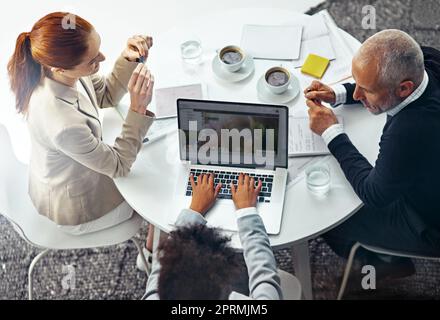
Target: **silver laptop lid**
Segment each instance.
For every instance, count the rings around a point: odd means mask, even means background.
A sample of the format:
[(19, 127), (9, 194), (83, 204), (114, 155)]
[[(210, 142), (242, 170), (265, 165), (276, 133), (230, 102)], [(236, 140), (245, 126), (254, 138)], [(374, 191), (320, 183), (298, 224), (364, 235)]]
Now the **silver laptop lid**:
[(195, 164), (228, 166), (250, 168), (262, 168), (273, 169), (278, 167), (287, 168), (288, 162), (288, 110), (286, 106), (232, 102), (225, 102), (205, 100), (177, 99), (180, 159), (188, 161)]

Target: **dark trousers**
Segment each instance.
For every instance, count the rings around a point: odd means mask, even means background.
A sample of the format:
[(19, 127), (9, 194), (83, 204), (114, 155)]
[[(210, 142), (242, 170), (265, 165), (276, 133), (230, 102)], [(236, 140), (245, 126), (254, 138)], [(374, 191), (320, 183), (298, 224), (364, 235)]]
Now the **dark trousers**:
[(413, 211), (408, 209), (402, 202), (396, 202), (391, 205), (381, 209), (377, 209), (364, 206), (350, 218), (338, 226), (324, 234), (323, 237), (335, 253), (342, 257), (348, 257), (351, 247), (357, 242), (386, 249), (400, 251), (410, 253), (417, 255), (434, 256), (440, 256), (440, 232), (431, 226), (427, 226), (416, 215)]

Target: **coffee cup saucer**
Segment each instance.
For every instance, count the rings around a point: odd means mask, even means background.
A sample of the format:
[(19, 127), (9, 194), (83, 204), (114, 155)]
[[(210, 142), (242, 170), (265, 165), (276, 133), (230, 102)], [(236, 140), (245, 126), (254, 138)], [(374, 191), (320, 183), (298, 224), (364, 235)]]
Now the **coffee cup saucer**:
[(286, 91), (280, 94), (276, 94), (271, 92), (270, 91), (265, 84), (264, 75), (260, 77), (257, 83), (257, 87), (258, 97), (261, 101), (271, 103), (286, 103), (292, 100), (299, 94), (300, 90), (300, 85), (298, 80), (296, 77), (292, 76), (289, 86)]
[(254, 70), (254, 64), (253, 57), (247, 54), (242, 66), (238, 71), (234, 72), (229, 72), (222, 66), (220, 61), (217, 55), (213, 58), (212, 63), (212, 69), (215, 75), (220, 79), (229, 82), (236, 82), (241, 81), (245, 79), (250, 75), (251, 75)]

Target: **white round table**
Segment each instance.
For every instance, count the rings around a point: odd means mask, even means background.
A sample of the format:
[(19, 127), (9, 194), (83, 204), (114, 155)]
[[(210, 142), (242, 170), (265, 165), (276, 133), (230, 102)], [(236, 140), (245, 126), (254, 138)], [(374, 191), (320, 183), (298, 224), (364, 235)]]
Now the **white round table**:
[[(211, 61), (217, 49), (229, 44), (240, 44), (241, 29), (243, 24), (296, 24), (305, 23), (311, 17), (306, 15), (284, 10), (272, 9), (242, 9), (231, 12), (225, 12), (196, 19), (183, 26), (179, 26), (165, 33), (155, 37), (148, 63), (156, 79), (155, 88), (200, 82), (207, 84), (209, 99), (250, 102), (259, 102), (256, 90), (257, 80), (269, 67), (280, 64), (280, 61), (255, 60), (255, 73), (246, 80), (236, 83), (227, 83), (216, 79), (211, 70)], [(295, 256), (294, 263), (295, 271), (302, 284), (305, 298), (312, 298), (308, 240), (321, 234), (345, 220), (363, 205), (346, 179), (336, 160), (331, 155), (328, 159), (331, 171), (331, 191), (325, 199), (319, 199), (310, 194), (303, 179), (298, 182), (286, 191), (281, 230), (278, 235), (270, 235), (271, 244), (274, 248), (293, 247)], [(145, 146), (140, 152), (129, 175), (115, 180), (116, 185), (128, 203), (149, 222), (162, 231), (168, 232), (173, 228), (167, 222), (167, 212), (173, 208), (174, 185), (179, 169), (178, 142), (176, 134)], [(386, 116), (373, 116), (361, 106), (352, 106), (337, 107), (336, 112), (343, 116), (344, 128), (359, 151), (373, 164), (378, 154), (378, 143)], [(198, 67), (189, 67), (181, 61), (179, 45), (180, 40), (188, 34), (195, 34), (200, 38), (204, 52), (203, 64)], [(120, 132), (122, 120), (116, 110), (105, 110), (103, 126), (104, 140), (111, 144)], [(302, 93), (288, 104), (290, 114), (304, 114), (307, 108)], [(353, 52), (360, 46), (359, 42), (342, 30), (342, 36)], [(232, 237), (232, 245), (237, 248), (241, 247), (237, 233), (229, 233)], [(297, 69), (293, 73), (300, 78), (303, 88), (311, 79), (304, 79)], [(290, 62), (282, 61), (283, 66), (288, 67)], [(122, 102), (128, 104), (128, 94)]]

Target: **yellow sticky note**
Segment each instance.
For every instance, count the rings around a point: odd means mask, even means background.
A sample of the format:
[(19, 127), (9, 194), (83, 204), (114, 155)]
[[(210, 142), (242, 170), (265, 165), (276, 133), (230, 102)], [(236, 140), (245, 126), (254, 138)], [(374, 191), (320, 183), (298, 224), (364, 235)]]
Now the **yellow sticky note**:
[(329, 64), (330, 60), (326, 58), (313, 54), (309, 54), (306, 59), (301, 69), (302, 73), (310, 75), (317, 78), (321, 79), (325, 72)]

